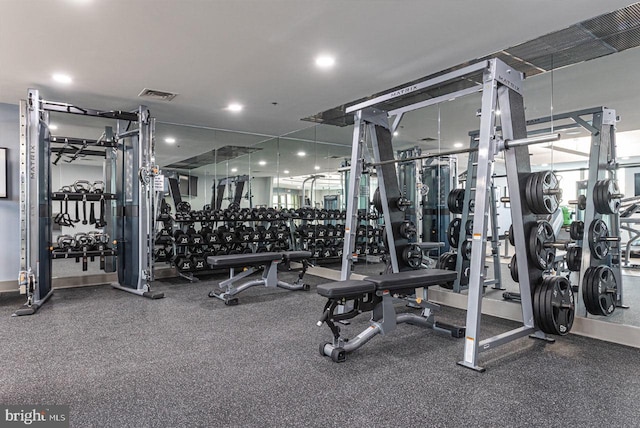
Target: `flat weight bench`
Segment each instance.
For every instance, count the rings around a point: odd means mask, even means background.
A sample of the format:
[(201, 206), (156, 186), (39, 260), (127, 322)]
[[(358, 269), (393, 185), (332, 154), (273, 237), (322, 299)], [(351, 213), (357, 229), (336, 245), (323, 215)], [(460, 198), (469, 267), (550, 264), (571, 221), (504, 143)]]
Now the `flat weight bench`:
[[(311, 253), (307, 251), (291, 251), (287, 252), (271, 252), (244, 254), (212, 256), (207, 257), (207, 262), (211, 268), (230, 268), (230, 278), (223, 281), (217, 286), (224, 291), (217, 293), (211, 290), (207, 296), (219, 298), (224, 301), (226, 305), (238, 305), (238, 298), (232, 297), (253, 286), (279, 287), (289, 290), (309, 290), (309, 285), (301, 281), (308, 267), (307, 259), (311, 257)], [(292, 284), (279, 280), (277, 276), (277, 267), (280, 262), (285, 263), (288, 267), (291, 261), (302, 261), (302, 269), (296, 282)], [(254, 273), (262, 268), (263, 273), (261, 278), (248, 281), (237, 286), (233, 284)], [(235, 268), (249, 268), (235, 276)]]
[[(414, 295), (416, 288), (427, 287), (453, 282), (457, 276), (456, 272), (438, 269), (424, 269), (367, 277), (362, 280), (349, 280), (322, 284), (317, 287), (317, 292), (328, 299), (318, 326), (326, 323), (333, 333), (333, 343), (320, 344), (320, 355), (330, 357), (335, 362), (342, 362), (346, 360), (346, 354), (354, 351), (362, 346), (377, 334), (386, 334), (394, 330), (399, 323), (406, 323), (426, 327), (460, 338), (465, 336), (465, 328), (435, 321), (433, 312), (439, 310), (440, 306)], [(372, 311), (370, 326), (353, 339), (342, 338), (336, 322), (349, 319), (368, 311)], [(412, 307), (423, 308), (420, 315), (409, 313), (396, 314), (393, 304), (399, 302), (410, 303)], [(352, 308), (347, 312), (339, 313), (339, 308)]]

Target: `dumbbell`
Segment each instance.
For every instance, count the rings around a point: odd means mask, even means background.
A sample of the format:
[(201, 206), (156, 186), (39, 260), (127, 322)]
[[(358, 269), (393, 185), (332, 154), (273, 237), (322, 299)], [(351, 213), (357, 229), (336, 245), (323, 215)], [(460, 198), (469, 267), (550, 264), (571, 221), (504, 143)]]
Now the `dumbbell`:
[(176, 230), (173, 235), (176, 243), (176, 245), (188, 245), (189, 243), (189, 237), (184, 231), (180, 230)]
[(198, 270), (205, 270), (207, 267), (207, 265), (204, 257), (200, 256), (194, 256), (192, 257), (193, 269)]
[(193, 263), (192, 258), (186, 255), (179, 255), (175, 258), (174, 262), (176, 267), (179, 271), (184, 272), (192, 271), (193, 269)]
[(154, 260), (158, 262), (163, 262), (168, 260), (169, 255), (166, 247), (160, 247), (162, 248), (157, 248), (154, 252)]

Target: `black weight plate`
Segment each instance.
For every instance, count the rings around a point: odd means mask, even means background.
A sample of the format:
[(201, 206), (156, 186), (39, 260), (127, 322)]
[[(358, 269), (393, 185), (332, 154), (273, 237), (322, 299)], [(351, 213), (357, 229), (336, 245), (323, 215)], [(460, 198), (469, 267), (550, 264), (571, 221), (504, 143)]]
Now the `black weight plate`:
[(534, 195), (536, 191), (534, 181), (536, 177), (536, 173), (530, 173), (525, 183), (525, 201), (530, 211), (534, 213), (536, 212), (536, 208), (534, 205)]
[(461, 248), (461, 252), (463, 259), (467, 260), (471, 260), (472, 246), (472, 241), (470, 240), (466, 240), (462, 243)]
[(535, 184), (534, 204), (537, 210), (535, 214), (546, 214), (546, 210), (544, 204), (544, 193), (543, 195), (544, 188), (543, 186), (544, 172), (540, 172), (536, 173), (536, 176), (534, 180)]
[(570, 226), (570, 238), (577, 241), (583, 239), (584, 231), (584, 222), (580, 221), (573, 221)]
[(567, 249), (566, 256), (566, 261), (567, 269), (574, 272), (579, 271), (581, 265), (582, 247), (571, 247)]
[(603, 206), (603, 200), (602, 202), (603, 196), (602, 192), (603, 186), (603, 180), (597, 180), (594, 186), (592, 196), (594, 207), (597, 213), (603, 214), (604, 209)]
[(559, 205), (560, 194), (553, 193), (549, 195), (549, 192), (554, 192), (559, 191), (559, 183), (557, 178), (555, 174), (551, 171), (546, 171), (541, 174), (540, 182), (542, 186), (542, 193), (541, 193), (543, 205), (544, 210), (549, 214), (553, 214), (557, 209)]
[(468, 219), (465, 224), (465, 231), (467, 236), (471, 236), (473, 233), (473, 219)]
[(544, 280), (542, 285), (540, 284), (534, 287), (533, 296), (533, 311), (535, 324), (538, 329), (544, 332), (546, 327), (543, 323), (543, 314), (541, 309), (540, 300), (541, 294), (544, 288)]
[(515, 282), (519, 282), (518, 272), (517, 267), (517, 262), (516, 255), (514, 254), (510, 261), (508, 266), (510, 271), (511, 277)]
[(555, 248), (549, 248), (545, 247), (545, 243), (551, 243), (555, 241), (555, 239), (552, 226), (546, 221), (542, 220), (537, 222), (536, 226), (531, 229), (530, 235), (528, 241), (528, 249), (530, 257), (536, 267), (543, 270), (549, 269), (553, 264), (555, 257)]
[(550, 304), (554, 289), (553, 280), (553, 276), (546, 276), (543, 280), (543, 282), (545, 289), (544, 295), (541, 295), (542, 298), (540, 302), (543, 308), (544, 318), (543, 322), (546, 328), (545, 333), (550, 334), (556, 334), (555, 329), (553, 315), (553, 308), (551, 304)]
[(582, 284), (582, 295), (585, 307), (589, 313), (597, 315), (601, 315), (592, 297), (594, 294), (592, 285), (594, 281), (594, 275), (597, 267), (588, 267), (585, 272)]
[(460, 215), (463, 211), (465, 198), (465, 190), (463, 189), (457, 189), (456, 204), (457, 210), (458, 208), (458, 212)]
[(569, 333), (573, 324), (575, 313), (575, 306), (573, 294), (570, 282), (565, 278), (560, 276), (556, 276), (549, 280), (552, 285), (551, 294), (547, 293), (547, 304), (551, 311), (552, 316), (549, 320), (553, 325), (554, 334), (563, 336)]
[(609, 242), (601, 239), (609, 236), (608, 229), (605, 223), (600, 219), (594, 219), (590, 226), (588, 235), (589, 245), (592, 256), (598, 260), (604, 259), (609, 254)]
[(510, 225), (508, 232), (508, 240), (511, 245), (515, 247), (515, 239), (513, 225), (514, 224)]
[(594, 291), (597, 291), (597, 297), (598, 305), (602, 313), (607, 316), (615, 311), (617, 294), (617, 283), (613, 271), (607, 266), (600, 266), (597, 278), (597, 285), (594, 286)]
[(457, 249), (458, 247), (460, 234), (461, 220), (460, 218), (454, 218), (450, 223), (447, 232), (447, 238), (449, 243), (451, 247)]

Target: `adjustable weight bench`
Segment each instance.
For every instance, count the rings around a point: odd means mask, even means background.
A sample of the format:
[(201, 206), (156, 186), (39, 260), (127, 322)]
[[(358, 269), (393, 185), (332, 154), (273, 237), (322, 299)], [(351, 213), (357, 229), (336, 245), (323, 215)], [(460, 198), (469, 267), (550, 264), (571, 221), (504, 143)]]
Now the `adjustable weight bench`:
[[(328, 299), (318, 326), (326, 323), (333, 334), (333, 343), (320, 344), (320, 355), (330, 357), (335, 362), (342, 362), (346, 360), (346, 354), (354, 351), (362, 346), (377, 334), (386, 334), (394, 330), (399, 323), (406, 323), (434, 329), (457, 338), (464, 337), (465, 328), (435, 321), (433, 312), (437, 311), (441, 306), (415, 296), (415, 289), (454, 282), (458, 274), (453, 271), (437, 269), (424, 269), (367, 277), (362, 280), (349, 280), (322, 284), (317, 287), (317, 292)], [(336, 322), (353, 318), (359, 314), (368, 311), (372, 311), (370, 326), (353, 339), (342, 338)], [(423, 308), (420, 315), (409, 313), (396, 314), (393, 303), (410, 303), (415, 307)], [(348, 312), (339, 313), (344, 307), (351, 308)]]
[[(244, 254), (212, 256), (207, 257), (207, 262), (211, 268), (230, 268), (230, 275), (229, 279), (222, 281), (218, 286), (223, 292), (210, 291), (208, 296), (218, 298), (224, 301), (226, 305), (238, 305), (238, 299), (234, 296), (247, 289), (254, 286), (278, 287), (289, 290), (309, 290), (310, 286), (301, 281), (308, 267), (307, 259), (311, 258), (311, 253), (307, 251), (289, 251), (287, 252), (271, 252)], [(292, 284), (279, 280), (277, 276), (278, 264), (284, 262), (288, 266), (291, 261), (302, 261), (302, 269), (296, 282)], [(263, 270), (262, 278), (258, 279), (252, 279), (235, 287), (235, 283), (259, 270)], [(237, 275), (234, 274), (236, 268), (248, 268)]]

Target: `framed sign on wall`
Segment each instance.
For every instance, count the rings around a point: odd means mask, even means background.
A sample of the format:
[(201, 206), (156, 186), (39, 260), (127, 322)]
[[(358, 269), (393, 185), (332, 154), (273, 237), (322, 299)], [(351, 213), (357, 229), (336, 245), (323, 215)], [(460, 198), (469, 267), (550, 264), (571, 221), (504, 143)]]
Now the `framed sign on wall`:
[(0, 198), (7, 198), (7, 192), (8, 188), (7, 179), (8, 179), (7, 174), (7, 148), (0, 148)]

